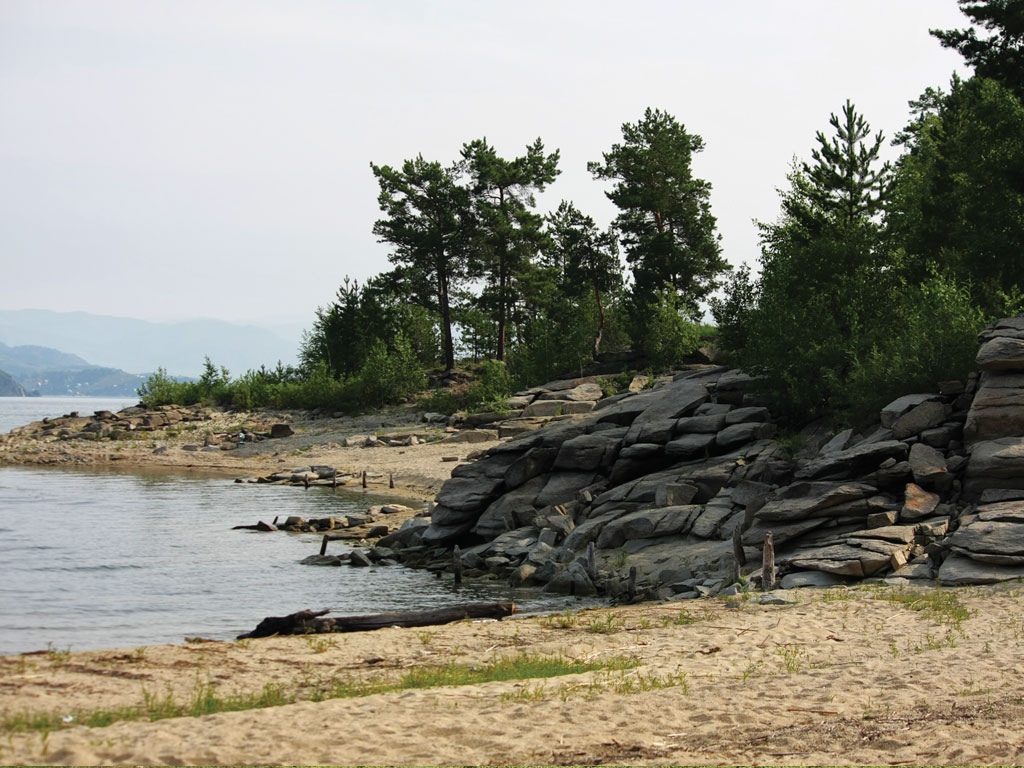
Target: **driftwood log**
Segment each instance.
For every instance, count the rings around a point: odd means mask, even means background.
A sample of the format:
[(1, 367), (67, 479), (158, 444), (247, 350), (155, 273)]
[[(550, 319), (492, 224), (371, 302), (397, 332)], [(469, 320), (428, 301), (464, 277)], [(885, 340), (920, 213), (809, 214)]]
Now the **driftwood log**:
[(384, 613), (370, 615), (324, 618), (329, 611), (315, 611), (305, 610), (282, 617), (266, 617), (250, 632), (239, 635), (238, 639), (265, 637), (280, 635), (367, 631), (390, 627), (418, 627), (445, 624), (468, 619), (492, 618), (499, 619), (515, 613), (515, 604), (511, 602), (492, 602), (488, 603), (471, 603), (421, 611)]

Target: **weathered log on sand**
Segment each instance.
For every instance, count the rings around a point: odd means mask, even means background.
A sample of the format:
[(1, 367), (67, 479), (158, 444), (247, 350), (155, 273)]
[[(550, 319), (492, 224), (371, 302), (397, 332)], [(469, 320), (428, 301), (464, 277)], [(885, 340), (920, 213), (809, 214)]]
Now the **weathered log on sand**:
[(468, 619), (492, 618), (500, 619), (515, 613), (515, 604), (511, 602), (492, 602), (488, 603), (472, 603), (414, 612), (397, 612), (358, 616), (323, 618), (329, 611), (313, 611), (305, 610), (282, 617), (266, 617), (250, 632), (239, 635), (237, 639), (266, 637), (274, 635), (284, 635), (341, 632), (369, 631), (389, 627), (418, 627), (445, 624)]

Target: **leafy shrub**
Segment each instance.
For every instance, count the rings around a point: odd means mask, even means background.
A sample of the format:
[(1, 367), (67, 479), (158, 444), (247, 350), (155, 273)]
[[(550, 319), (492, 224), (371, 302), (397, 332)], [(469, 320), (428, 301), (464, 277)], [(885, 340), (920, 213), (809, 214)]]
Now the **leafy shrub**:
[(905, 287), (896, 304), (894, 318), (879, 334), (869, 352), (857, 360), (841, 392), (849, 419), (856, 422), (873, 420), (880, 408), (896, 397), (909, 392), (932, 391), (937, 381), (964, 377), (973, 370), (977, 346), (977, 334), (986, 323), (981, 309), (973, 305), (969, 286), (934, 272), (922, 285)]
[(398, 334), (394, 340), (393, 348), (390, 352), (382, 340), (375, 340), (357, 377), (360, 399), (367, 404), (377, 406), (398, 402), (412, 396), (426, 386), (426, 377), (410, 345), (402, 334)]
[(633, 331), (634, 347), (645, 356), (654, 370), (667, 370), (673, 368), (698, 349), (704, 335), (701, 326), (689, 319), (687, 305), (669, 285), (655, 294), (649, 303), (635, 309)]
[(505, 364), (499, 361), (490, 360), (482, 362), (475, 373), (476, 380), (467, 393), (466, 398), (466, 407), (471, 410), (482, 411), (501, 411), (505, 409), (505, 401), (511, 393), (512, 387), (510, 378)]

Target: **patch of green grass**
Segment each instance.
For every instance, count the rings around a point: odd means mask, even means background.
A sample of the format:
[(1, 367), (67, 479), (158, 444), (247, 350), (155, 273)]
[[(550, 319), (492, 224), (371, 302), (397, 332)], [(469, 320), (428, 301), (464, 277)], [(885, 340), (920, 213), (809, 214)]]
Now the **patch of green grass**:
[(568, 629), (577, 626), (579, 619), (579, 615), (570, 609), (566, 609), (565, 613), (559, 614), (553, 614), (549, 616), (543, 617), (538, 622), (546, 628), (563, 629)]
[(608, 612), (603, 618), (592, 619), (587, 627), (587, 631), (597, 634), (612, 634), (619, 631), (622, 627), (624, 622), (612, 612)]
[(153, 721), (184, 716), (199, 716), (223, 712), (229, 712), (278, 706), (294, 702), (296, 698), (285, 693), (283, 687), (269, 682), (261, 692), (220, 696), (211, 682), (204, 682), (197, 679), (194, 689), (186, 701), (177, 701), (170, 690), (162, 697), (143, 690), (143, 703), (139, 705), (66, 712), (19, 714), (6, 717), (0, 722), (0, 729), (7, 732), (28, 731), (48, 732), (59, 729), (81, 725), (89, 727), (105, 727), (117, 722), (145, 720)]
[(708, 619), (712, 614), (706, 612), (699, 614), (695, 614), (684, 608), (679, 611), (674, 617), (667, 617), (663, 623), (663, 627), (676, 626), (685, 626), (701, 622)]
[(916, 590), (903, 587), (876, 591), (873, 595), (874, 599), (882, 599), (907, 609), (918, 612), (937, 623), (946, 625), (963, 634), (962, 623), (971, 616), (971, 611), (959, 601), (957, 594), (951, 591), (937, 588), (926, 590)]
[(805, 650), (794, 644), (785, 644), (777, 648), (776, 652), (780, 657), (787, 673), (792, 674), (798, 673), (804, 669), (807, 664), (807, 656)]
[(305, 638), (306, 643), (314, 653), (323, 653), (332, 648), (336, 647), (337, 643), (334, 639), (328, 638), (318, 638), (314, 636), (308, 635)]
[[(299, 698), (279, 684), (267, 683), (260, 692), (219, 695), (213, 684), (198, 679), (188, 700), (178, 701), (170, 690), (162, 697), (143, 690), (141, 705), (88, 710), (7, 715), (0, 722), (0, 732), (36, 731), (44, 733), (73, 726), (104, 727), (120, 721), (157, 720), (187, 716), (196, 717), (211, 714), (279, 706), (295, 702)], [(396, 682), (379, 679), (356, 681), (332, 679), (326, 686), (315, 691), (308, 697), (315, 702), (333, 698), (350, 698), (413, 689), (473, 685), (489, 682), (547, 678), (596, 671), (622, 671), (635, 668), (639, 662), (634, 658), (618, 656), (592, 661), (569, 660), (563, 656), (521, 655), (497, 658), (487, 665), (477, 666), (449, 664), (444, 666), (412, 669)]]

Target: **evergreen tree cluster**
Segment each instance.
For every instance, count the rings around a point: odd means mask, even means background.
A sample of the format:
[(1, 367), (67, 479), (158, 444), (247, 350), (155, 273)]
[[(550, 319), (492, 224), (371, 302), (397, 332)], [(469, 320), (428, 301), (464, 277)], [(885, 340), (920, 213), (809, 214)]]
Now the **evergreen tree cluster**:
[[(621, 212), (608, 230), (567, 200), (547, 215), (537, 211), (536, 195), (555, 182), (560, 172), (558, 151), (547, 152), (539, 137), (518, 157), (503, 158), (485, 138), (465, 143), (456, 161), (446, 164), (419, 156), (396, 166), (370, 164), (379, 187), (378, 203), (382, 214), (372, 230), (388, 248), (392, 268), (360, 286), (346, 278), (333, 303), (320, 309), (300, 353), (304, 370), (323, 364), (335, 377), (357, 376), (375, 342), (393, 350), (398, 340), (411, 345), (419, 364), (453, 371), (458, 359), (492, 358), (504, 364), (516, 384), (530, 384), (588, 364), (603, 352), (633, 346), (656, 365), (673, 365), (701, 343), (696, 323), (702, 302), (718, 286), (719, 276), (727, 270), (710, 207), (710, 183), (692, 176), (692, 156), (703, 149), (703, 140), (666, 113), (649, 109), (638, 123), (622, 125), (623, 141), (589, 167), (596, 179), (613, 183), (608, 195)], [(620, 259), (620, 246), (631, 268), (628, 275)]]
[[(959, 0), (960, 8), (975, 26), (965, 30), (931, 30), (942, 45), (959, 51), (976, 71), (968, 81), (954, 76), (948, 91), (931, 88), (911, 103), (911, 120), (892, 142), (904, 151), (893, 167), (879, 160), (883, 134), (872, 134), (869, 124), (849, 101), (830, 120), (830, 133), (818, 132), (809, 161), (795, 163), (781, 196), (781, 211), (777, 221), (760, 224), (762, 250), (759, 276), (754, 280), (748, 267), (736, 271), (724, 294), (712, 303), (722, 346), (736, 363), (761, 377), (781, 413), (796, 425), (828, 411), (854, 422), (871, 417), (886, 400), (915, 389), (929, 391), (937, 380), (960, 378), (973, 368), (976, 333), (989, 319), (1020, 311), (1024, 256), (1024, 0)], [(976, 26), (989, 34), (979, 38)]]

